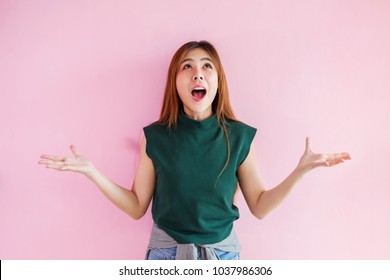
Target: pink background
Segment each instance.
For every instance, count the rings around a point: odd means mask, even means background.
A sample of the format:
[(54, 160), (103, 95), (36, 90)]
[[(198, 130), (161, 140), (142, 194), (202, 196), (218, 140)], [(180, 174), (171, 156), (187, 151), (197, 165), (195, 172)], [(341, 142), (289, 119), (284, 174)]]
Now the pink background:
[(177, 48), (187, 41), (206, 39), (214, 43), (220, 53), (228, 79), (233, 107), (240, 120), (258, 128), (256, 143), (260, 167), (268, 188), (280, 183), (295, 167), (303, 151), (306, 134), (312, 137), (313, 152), (350, 151), (353, 160), (335, 168), (317, 169), (306, 176), (281, 206), (263, 220), (257, 220), (249, 212), (240, 193), (236, 199), (242, 216), (236, 223), (236, 230), (242, 245), (242, 259), (390, 259), (390, 173), (389, 169), (390, 143), (390, 2), (383, 0), (342, 1), (338, 0), (264, 1), (112, 1), (94, 0), (53, 1), (49, 0), (23, 1), (1, 0), (0, 8), (0, 259), (143, 259), (152, 223), (150, 211), (140, 221), (134, 221), (111, 204), (90, 181), (81, 175), (48, 170), (37, 164), (40, 155), (44, 153), (70, 156), (69, 145), (74, 144), (108, 176), (120, 185), (131, 188), (137, 162), (138, 141), (143, 127), (155, 120), (159, 114), (169, 61)]

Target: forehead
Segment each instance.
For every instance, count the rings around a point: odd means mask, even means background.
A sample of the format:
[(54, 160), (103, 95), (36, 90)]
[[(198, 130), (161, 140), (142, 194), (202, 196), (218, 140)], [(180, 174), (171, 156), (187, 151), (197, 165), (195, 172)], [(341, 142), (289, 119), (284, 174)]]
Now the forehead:
[(190, 51), (183, 57), (183, 61), (189, 59), (196, 60), (200, 60), (204, 58), (209, 58), (207, 59), (212, 60), (209, 54), (204, 49), (200, 48), (197, 48)]

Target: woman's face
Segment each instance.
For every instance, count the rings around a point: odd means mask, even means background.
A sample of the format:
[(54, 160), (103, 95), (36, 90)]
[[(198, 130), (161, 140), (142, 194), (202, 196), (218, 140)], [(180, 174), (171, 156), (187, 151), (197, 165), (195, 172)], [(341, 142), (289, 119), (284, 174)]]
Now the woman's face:
[(184, 106), (184, 112), (191, 118), (198, 120), (203, 120), (213, 115), (212, 108), (212, 103), (216, 95), (218, 87), (218, 74), (214, 64), (207, 52), (200, 48), (196, 48), (188, 53), (181, 62), (176, 78), (176, 85), (179, 96)]

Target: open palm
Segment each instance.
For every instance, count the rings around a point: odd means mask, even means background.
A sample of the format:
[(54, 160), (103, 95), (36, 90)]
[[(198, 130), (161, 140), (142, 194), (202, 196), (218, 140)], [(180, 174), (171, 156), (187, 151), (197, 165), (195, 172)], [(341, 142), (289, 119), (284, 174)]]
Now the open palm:
[(298, 167), (299, 167), (305, 170), (310, 170), (316, 167), (323, 166), (327, 167), (336, 165), (342, 163), (346, 160), (350, 160), (351, 159), (350, 154), (345, 152), (341, 153), (325, 154), (316, 154), (312, 152), (311, 147), (311, 142), (309, 137), (307, 137), (306, 140), (306, 147), (304, 153), (301, 158), (299, 162)]
[(46, 165), (47, 168), (55, 169), (61, 171), (69, 171), (78, 172), (84, 174), (88, 174), (94, 167), (91, 161), (90, 161), (81, 155), (80, 154), (74, 145), (71, 145), (70, 148), (74, 156), (75, 157), (65, 157), (50, 155), (42, 155), (39, 164)]

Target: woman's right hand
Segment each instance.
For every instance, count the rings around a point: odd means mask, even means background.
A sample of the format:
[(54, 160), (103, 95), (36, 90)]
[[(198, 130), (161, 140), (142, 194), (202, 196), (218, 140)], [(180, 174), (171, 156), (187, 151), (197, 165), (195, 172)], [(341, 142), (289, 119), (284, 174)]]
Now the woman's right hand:
[(71, 145), (70, 148), (74, 156), (75, 157), (65, 157), (49, 155), (41, 155), (41, 159), (38, 164), (46, 165), (46, 169), (47, 168), (55, 169), (61, 171), (71, 171), (81, 173), (88, 176), (95, 170), (95, 168), (91, 161), (90, 161), (81, 155), (80, 154), (74, 145)]

